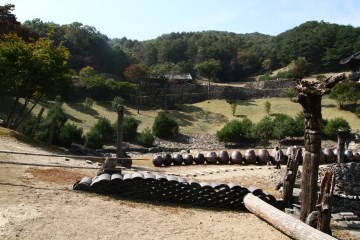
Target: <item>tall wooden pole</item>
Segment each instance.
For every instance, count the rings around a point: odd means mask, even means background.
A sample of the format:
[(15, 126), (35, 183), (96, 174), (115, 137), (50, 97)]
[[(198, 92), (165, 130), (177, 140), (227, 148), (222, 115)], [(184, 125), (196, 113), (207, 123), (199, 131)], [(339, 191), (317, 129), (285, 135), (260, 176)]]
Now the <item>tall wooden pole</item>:
[(167, 111), (167, 82), (168, 82), (166, 77), (164, 77), (165, 82), (164, 89), (165, 90), (164, 93), (164, 99), (165, 97), (164, 106), (164, 110)]
[(139, 98), (140, 92), (140, 80), (138, 80), (137, 89), (136, 93), (137, 97), (137, 114), (141, 113), (139, 112), (140, 102), (140, 96)]
[(300, 219), (305, 222), (308, 215), (313, 211), (315, 211), (317, 196), (317, 184), (319, 163), (320, 159), (321, 143), (322, 116), (321, 111), (321, 100), (323, 95), (329, 93), (332, 87), (333, 87), (340, 81), (345, 78), (345, 74), (340, 74), (336, 76), (327, 78), (323, 81), (313, 81), (303, 80), (299, 81), (296, 87), (299, 93), (298, 102), (302, 105), (305, 119), (305, 131), (304, 135), (305, 143), (305, 151), (303, 163), (303, 170), (301, 184), (301, 210)]
[[(117, 142), (116, 155), (118, 158), (122, 158), (123, 156), (122, 141), (123, 143), (123, 120), (124, 108), (122, 105), (118, 105), (117, 108)], [(122, 159), (120, 162), (121, 166), (122, 164)]]
[(210, 78), (208, 78), (208, 89), (207, 93), (208, 103), (210, 100)]

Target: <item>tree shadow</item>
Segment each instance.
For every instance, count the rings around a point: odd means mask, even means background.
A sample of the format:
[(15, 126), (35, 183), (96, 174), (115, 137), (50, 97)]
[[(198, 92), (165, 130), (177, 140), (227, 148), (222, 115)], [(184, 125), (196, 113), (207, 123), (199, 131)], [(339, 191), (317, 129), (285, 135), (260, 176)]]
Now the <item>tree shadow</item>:
[(178, 122), (180, 126), (184, 127), (186, 126), (190, 126), (194, 124), (192, 123), (196, 120), (195, 119), (192, 115), (190, 115), (184, 113), (178, 112), (174, 112), (173, 111), (172, 116), (177, 119), (177, 123)]
[(75, 117), (71, 115), (67, 114), (68, 119), (74, 122), (78, 123), (82, 123), (83, 121), (82, 120)]
[(187, 113), (192, 113), (202, 111), (204, 110), (202, 108), (191, 105), (178, 105), (176, 106), (179, 112), (180, 111)]
[(81, 112), (81, 113), (93, 116), (95, 116), (95, 117), (99, 115), (97, 111), (91, 108), (85, 106), (81, 103), (68, 103), (68, 106), (79, 112)]
[(234, 114), (235, 117), (243, 118), (247, 118), (247, 115), (238, 114)]
[(112, 105), (109, 101), (96, 101), (96, 104), (106, 109), (107, 111), (116, 111), (114, 110), (113, 110)]
[(338, 106), (335, 104), (325, 104), (323, 105), (322, 106), (322, 107), (327, 108), (332, 108)]
[(342, 110), (349, 111), (353, 113), (355, 113), (357, 108), (359, 105), (357, 104), (346, 104), (348, 105), (344, 105), (342, 109)]
[(209, 124), (216, 123), (222, 123), (227, 122), (228, 119), (223, 114), (210, 112), (211, 111), (206, 111), (199, 107), (194, 106), (190, 105), (177, 105), (177, 111), (172, 112), (173, 116), (177, 118), (180, 126), (187, 126), (194, 125), (197, 121), (202, 120)]
[(242, 101), (237, 101), (238, 105), (245, 106), (247, 106), (256, 105), (254, 100), (240, 100)]

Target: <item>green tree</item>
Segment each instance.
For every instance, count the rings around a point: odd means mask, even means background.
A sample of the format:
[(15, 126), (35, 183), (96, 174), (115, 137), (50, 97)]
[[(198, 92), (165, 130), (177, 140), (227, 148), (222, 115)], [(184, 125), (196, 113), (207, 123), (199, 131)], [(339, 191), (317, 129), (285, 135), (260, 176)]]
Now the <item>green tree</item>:
[[(5, 92), (10, 93), (15, 96), (14, 102), (8, 113), (6, 121), (6, 126), (14, 129), (18, 127), (21, 123), (30, 113), (39, 102), (45, 98), (55, 97), (58, 94), (64, 95), (69, 92), (72, 85), (70, 75), (70, 71), (67, 65), (67, 61), (69, 58), (69, 53), (67, 49), (60, 45), (56, 47), (50, 39), (40, 39), (34, 42), (28, 43), (24, 42), (21, 38), (14, 34), (9, 34), (1, 36), (0, 47), (0, 80), (1, 90)], [(24, 104), (20, 107), (19, 99), (24, 98)], [(34, 104), (28, 108), (30, 103)], [(18, 108), (19, 112), (14, 111)]]
[(65, 125), (61, 126), (58, 132), (55, 136), (54, 142), (57, 146), (58, 145), (66, 147), (70, 147), (72, 143), (83, 144), (84, 140), (82, 136), (83, 132), (82, 128), (70, 123), (66, 123)]
[(264, 59), (261, 64), (263, 70), (267, 73), (271, 73), (272, 60), (269, 58), (265, 59)]
[(123, 105), (124, 104), (124, 100), (123, 98), (119, 96), (115, 96), (112, 102), (111, 101), (112, 108), (115, 112), (117, 110), (117, 106), (119, 105)]
[(221, 70), (221, 65), (220, 61), (214, 59), (210, 59), (208, 60), (203, 62), (195, 65), (195, 68), (199, 73), (208, 78), (208, 91), (207, 96), (209, 101), (210, 99), (210, 83), (211, 81), (215, 82), (217, 73)]
[(304, 119), (304, 114), (302, 111), (295, 116), (294, 121), (295, 121), (293, 131), (293, 137), (302, 137), (304, 136), (304, 132), (305, 126), (304, 128), (304, 123), (305, 117)]
[(334, 86), (331, 91), (329, 95), (329, 97), (337, 102), (338, 106), (339, 109), (343, 109), (344, 105), (347, 103), (358, 103), (356, 102), (360, 100), (360, 84), (356, 82), (350, 81), (342, 81)]
[(49, 136), (49, 130), (52, 123), (52, 121), (56, 121), (55, 132), (54, 137), (55, 135), (55, 141), (54, 143), (62, 144), (62, 142), (56, 142), (56, 138), (59, 136), (59, 132), (63, 126), (64, 126), (68, 119), (68, 116), (67, 116), (62, 108), (62, 104), (60, 96), (57, 96), (55, 100), (56, 100), (54, 105), (48, 111), (46, 116), (42, 121), (36, 133), (35, 134), (35, 139), (46, 142)]
[(274, 127), (272, 136), (276, 139), (280, 141), (281, 141), (286, 138), (285, 137), (294, 135), (294, 132), (295, 120), (291, 117), (287, 115), (283, 114), (277, 114), (273, 120), (273, 123)]
[(151, 147), (152, 146), (155, 139), (155, 138), (150, 129), (149, 128), (145, 128), (140, 134), (137, 139), (140, 145), (147, 147)]
[(231, 111), (233, 116), (235, 116), (236, 110), (238, 105), (239, 105), (238, 101), (234, 100), (227, 100), (226, 102), (230, 104)]
[(336, 118), (334, 118), (327, 121), (323, 128), (324, 135), (329, 138), (334, 140), (337, 139), (337, 133), (339, 129), (350, 129), (350, 126), (348, 122), (344, 119), (340, 117)]
[(260, 139), (261, 143), (265, 146), (269, 141), (272, 138), (274, 130), (274, 123), (270, 117), (267, 116), (263, 118), (254, 126), (254, 136), (257, 136), (258, 139)]
[(163, 111), (158, 113), (158, 114), (155, 118), (154, 122), (152, 126), (152, 131), (155, 136), (167, 138), (168, 137), (174, 137), (178, 135), (179, 133), (179, 126), (177, 122)]
[(84, 101), (84, 105), (88, 108), (91, 108), (92, 107), (94, 102), (92, 98), (90, 97), (86, 97)]
[(137, 100), (137, 112), (139, 115), (140, 99), (139, 97), (140, 93), (140, 81), (145, 79), (147, 75), (147, 73), (146, 69), (139, 65), (134, 64), (132, 65), (131, 65), (126, 68), (124, 73), (126, 77), (127, 77), (137, 84), (136, 98)]
[(298, 57), (297, 59), (292, 61), (289, 67), (293, 77), (298, 79), (302, 79), (303, 78), (309, 74), (309, 64), (305, 57)]
[(104, 143), (108, 143), (114, 140), (115, 132), (115, 130), (110, 122), (107, 118), (103, 117), (102, 117), (98, 119), (98, 120), (95, 124), (90, 130), (90, 132), (92, 131), (96, 132), (100, 134)]
[(267, 114), (269, 115), (271, 107), (271, 103), (269, 101), (265, 101), (267, 102), (264, 102), (264, 107)]
[(290, 89), (285, 89), (283, 90), (283, 94), (284, 96), (289, 98), (291, 102), (292, 101), (293, 101), (296, 96), (296, 91), (292, 88), (288, 88)]
[(137, 133), (137, 129), (139, 125), (139, 121), (134, 118), (130, 116), (125, 116), (123, 120), (123, 137), (125, 141), (133, 142), (136, 138)]
[(223, 128), (218, 131), (217, 130), (216, 136), (219, 141), (224, 142), (238, 142), (242, 140), (251, 140), (252, 138), (252, 132), (254, 125), (249, 119), (246, 118), (241, 121), (235, 120), (233, 120), (225, 125)]

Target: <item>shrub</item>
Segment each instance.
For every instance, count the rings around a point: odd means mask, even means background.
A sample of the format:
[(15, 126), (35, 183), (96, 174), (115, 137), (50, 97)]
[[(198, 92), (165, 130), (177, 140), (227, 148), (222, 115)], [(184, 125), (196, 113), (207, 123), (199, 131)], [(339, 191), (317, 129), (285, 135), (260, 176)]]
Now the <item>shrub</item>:
[(61, 127), (65, 124), (68, 119), (67, 115), (64, 112), (61, 106), (62, 104), (57, 96), (57, 100), (55, 105), (50, 109), (49, 110), (46, 116), (42, 122), (40, 123), (37, 131), (35, 134), (35, 139), (38, 140), (43, 141), (47, 141), (47, 139), (49, 135), (49, 129), (53, 119), (55, 119), (57, 124), (56, 127), (54, 136), (58, 135), (58, 132)]
[(178, 135), (179, 131), (179, 126), (177, 122), (172, 118), (168, 116), (165, 112), (159, 112), (155, 119), (153, 124), (152, 126), (152, 130), (155, 136), (160, 137), (174, 137)]
[(94, 103), (92, 98), (90, 97), (86, 97), (84, 101), (84, 105), (89, 108), (90, 108), (93, 106), (93, 102)]
[(331, 139), (337, 139), (337, 133), (340, 128), (346, 129), (350, 129), (350, 126), (348, 122), (344, 119), (340, 117), (332, 119), (331, 119), (324, 125), (323, 132), (325, 136)]
[(356, 116), (360, 118), (360, 107), (357, 107), (355, 111), (355, 114), (358, 115)]
[(263, 118), (254, 126), (254, 136), (256, 136), (265, 146), (265, 143), (266, 145), (273, 135), (274, 128), (274, 124), (271, 118), (267, 116)]
[(221, 130), (217, 131), (216, 136), (219, 141), (224, 142), (237, 142), (244, 139), (250, 140), (252, 137), (252, 133), (253, 123), (248, 119), (246, 118), (241, 122), (237, 120), (234, 120), (226, 124), (225, 125)]
[(115, 139), (114, 138), (115, 134), (115, 130), (108, 119), (107, 119), (103, 117), (99, 119), (91, 129), (90, 132), (97, 132), (102, 138), (103, 142), (110, 142)]
[(103, 147), (104, 143), (102, 136), (99, 132), (93, 131), (89, 131), (85, 136), (85, 146), (91, 148), (98, 149)]
[(271, 113), (270, 112), (271, 107), (271, 103), (268, 101), (267, 100), (264, 104), (264, 107), (267, 114)]
[(304, 113), (302, 112), (300, 112), (295, 116), (294, 121), (293, 133), (292, 137), (300, 137), (304, 136)]
[(112, 105), (112, 109), (116, 111), (117, 110), (117, 106), (119, 105), (123, 105), (124, 103), (124, 99), (122, 97), (118, 96), (114, 97), (114, 98), (111, 103)]
[(22, 125), (21, 130), (22, 133), (26, 135), (30, 135), (35, 124), (37, 119), (35, 116), (31, 115), (32, 116), (27, 119), (27, 121), (26, 119)]
[(150, 129), (149, 128), (145, 128), (143, 132), (141, 132), (137, 139), (139, 144), (146, 147), (150, 147), (152, 146), (155, 139), (155, 138)]
[(236, 100), (226, 100), (227, 103), (230, 104), (231, 109), (233, 117), (234, 116), (235, 116), (236, 111), (237, 107), (239, 104)]
[(216, 135), (217, 139), (221, 142), (236, 142), (240, 140), (241, 130), (241, 122), (237, 120), (232, 120), (232, 121), (226, 124), (225, 125), (221, 130), (217, 131)]
[(277, 114), (273, 120), (273, 123), (274, 127), (272, 136), (276, 139), (280, 141), (286, 137), (289, 136), (293, 136), (294, 134), (295, 120), (291, 117), (285, 114)]
[(296, 96), (296, 91), (292, 88), (288, 88), (290, 89), (284, 89), (283, 91), (283, 95), (286, 97), (290, 98), (290, 101), (293, 101), (293, 98), (297, 97)]
[(60, 128), (57, 135), (55, 135), (54, 143), (57, 145), (68, 147), (70, 147), (72, 143), (84, 144), (84, 140), (82, 136), (83, 132), (83, 129), (80, 127), (78, 127), (74, 124), (66, 123), (68, 124), (66, 124)]
[(139, 125), (139, 121), (134, 118), (130, 116), (125, 116), (123, 120), (123, 137), (124, 141), (131, 141), (135, 140), (137, 132), (137, 129)]

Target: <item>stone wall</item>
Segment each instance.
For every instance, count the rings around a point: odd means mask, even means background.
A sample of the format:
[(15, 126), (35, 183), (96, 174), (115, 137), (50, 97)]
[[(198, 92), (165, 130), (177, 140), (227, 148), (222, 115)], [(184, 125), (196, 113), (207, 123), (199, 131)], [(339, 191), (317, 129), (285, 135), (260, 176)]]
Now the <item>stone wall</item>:
[(321, 166), (319, 169), (319, 183), (324, 175), (326, 171), (332, 171), (335, 176), (335, 180), (333, 208), (333, 212), (340, 212), (349, 211), (353, 212), (358, 215), (360, 215), (360, 163), (348, 162), (350, 163), (338, 164), (333, 164), (325, 166)]
[[(252, 82), (246, 83), (244, 87), (213, 85), (210, 86), (210, 99), (219, 99), (242, 100), (248, 100), (258, 98), (283, 97), (283, 89), (294, 88), (297, 82), (290, 80), (272, 80), (274, 81)], [(186, 83), (184, 84), (177, 84), (169, 85), (166, 90), (166, 104), (168, 108), (176, 104), (189, 104), (197, 102), (206, 101), (208, 98), (208, 84), (192, 84)], [(142, 89), (143, 93), (141, 99), (141, 104), (145, 106), (164, 107), (165, 105), (165, 89), (146, 87)]]

